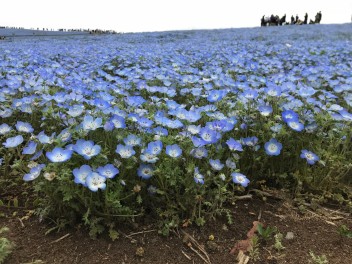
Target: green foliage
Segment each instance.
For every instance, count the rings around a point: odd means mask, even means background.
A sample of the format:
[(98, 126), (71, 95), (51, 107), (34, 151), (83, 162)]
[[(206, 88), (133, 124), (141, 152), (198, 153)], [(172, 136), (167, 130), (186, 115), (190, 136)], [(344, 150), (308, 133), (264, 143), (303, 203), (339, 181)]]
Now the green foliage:
[(5, 233), (9, 231), (10, 230), (6, 227), (2, 227), (0, 230), (0, 264), (3, 263), (8, 256), (12, 252), (14, 245), (10, 240), (3, 236)]
[(258, 236), (254, 235), (250, 240), (251, 246), (249, 249), (249, 257), (254, 261), (256, 261), (260, 259), (259, 243), (259, 239)]
[(262, 238), (267, 241), (267, 240), (271, 239), (271, 238), (273, 235), (277, 230), (277, 228), (276, 227), (272, 227), (268, 226), (267, 228), (264, 228), (262, 224), (258, 224), (257, 227), (257, 231), (261, 238)]
[(352, 238), (352, 230), (351, 230), (345, 225), (341, 225), (340, 227), (339, 225), (338, 232), (339, 234), (344, 237), (351, 238)]
[(282, 245), (282, 242), (283, 236), (279, 231), (278, 233), (274, 235), (275, 240), (274, 247), (277, 251), (280, 251), (286, 248)]
[(319, 256), (315, 255), (311, 250), (309, 253), (309, 254), (311, 258), (311, 260), (309, 260), (309, 263), (316, 264), (328, 264), (329, 262), (325, 255)]

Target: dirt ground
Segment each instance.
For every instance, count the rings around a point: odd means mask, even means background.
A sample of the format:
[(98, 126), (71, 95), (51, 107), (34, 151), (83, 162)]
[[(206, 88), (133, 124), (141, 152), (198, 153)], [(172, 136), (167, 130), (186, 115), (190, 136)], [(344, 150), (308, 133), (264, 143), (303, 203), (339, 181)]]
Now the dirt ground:
[[(168, 237), (164, 237), (158, 234), (156, 227), (151, 224), (143, 226), (127, 227), (121, 227), (119, 239), (113, 241), (106, 236), (102, 236), (95, 240), (90, 239), (87, 231), (82, 228), (68, 229), (45, 234), (52, 226), (39, 221), (35, 215), (31, 215), (31, 211), (23, 208), (9, 208), (5, 206), (1, 206), (0, 228), (6, 226), (11, 230), (6, 236), (16, 244), (14, 250), (4, 263), (9, 264), (32, 263), (83, 263), (87, 264), (94, 263), (108, 264), (125, 263), (153, 263), (157, 264), (176, 263), (194, 263), (235, 264), (238, 251), (234, 254), (229, 254), (238, 241), (247, 239), (247, 233), (253, 226), (253, 222), (258, 220), (268, 227), (275, 227), (283, 235), (282, 244), (285, 248), (280, 251), (274, 248), (274, 238), (267, 241), (259, 240), (257, 261), (251, 258), (248, 263), (318, 263), (312, 262), (311, 251), (317, 256), (325, 255), (329, 263), (352, 264), (352, 239), (341, 235), (337, 231), (339, 226), (343, 224), (352, 230), (352, 220), (351, 215), (340, 208), (324, 207), (314, 211), (307, 209), (303, 213), (285, 199), (275, 199), (269, 198), (265, 201), (255, 196), (251, 199), (239, 200), (233, 205), (228, 205), (233, 213), (234, 224), (229, 225), (224, 218), (207, 223), (205, 227), (199, 228), (193, 225), (177, 229)], [(287, 232), (293, 232), (293, 239), (286, 239)]]

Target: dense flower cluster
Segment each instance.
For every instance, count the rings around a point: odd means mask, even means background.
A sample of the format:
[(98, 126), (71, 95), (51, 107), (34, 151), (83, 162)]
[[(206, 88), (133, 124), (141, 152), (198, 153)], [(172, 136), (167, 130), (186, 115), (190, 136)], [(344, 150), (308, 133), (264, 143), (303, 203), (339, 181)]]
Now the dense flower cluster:
[[(27, 161), (36, 161), (37, 165), (29, 169), (24, 176), (25, 181), (35, 180), (43, 173), (61, 173), (54, 165), (66, 164), (72, 171), (72, 181), (95, 191), (106, 189), (108, 181), (117, 178), (125, 185), (132, 176), (147, 181), (157, 175), (172, 174), (173, 167), (168, 171), (160, 171), (164, 162), (168, 161), (184, 170), (184, 177), (188, 177), (196, 186), (203, 185), (215, 178), (246, 187), (250, 182), (252, 169), (244, 166), (255, 162), (250, 153), (264, 157), (268, 162), (274, 159), (298, 157), (305, 159), (309, 165), (315, 165), (321, 158), (319, 151), (322, 146), (311, 145), (309, 137), (325, 137), (319, 118), (324, 115), (331, 129), (342, 132), (352, 123), (352, 70), (351, 59), (352, 45), (347, 45), (345, 39), (333, 33), (337, 30), (351, 33), (348, 25), (337, 28), (322, 25), (311, 32), (304, 28), (290, 28), (280, 32), (280, 42), (274, 43), (269, 36), (260, 37), (263, 31), (253, 30), (228, 30), (213, 32), (204, 31), (171, 33), (128, 34), (97, 39), (92, 37), (61, 39), (33, 43), (30, 39), (0, 46), (0, 142), (0, 160), (6, 165), (6, 153), (8, 149), (18, 148)], [(320, 42), (305, 41), (323, 36)], [(153, 182), (153, 192), (162, 187)], [(306, 165), (301, 159), (295, 164)], [(187, 170), (187, 164), (193, 164), (191, 170)], [(296, 143), (292, 144), (289, 138), (294, 138)], [(278, 29), (269, 29), (276, 34)]]

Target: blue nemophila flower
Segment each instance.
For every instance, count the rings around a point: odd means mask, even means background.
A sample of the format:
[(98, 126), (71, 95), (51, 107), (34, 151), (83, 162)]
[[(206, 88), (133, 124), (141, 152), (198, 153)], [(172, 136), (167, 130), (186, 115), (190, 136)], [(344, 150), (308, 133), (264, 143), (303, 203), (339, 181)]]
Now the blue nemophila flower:
[(96, 170), (100, 175), (110, 179), (114, 178), (119, 172), (119, 171), (115, 166), (111, 164), (107, 164), (107, 165), (99, 167)]
[(288, 126), (292, 129), (298, 132), (302, 131), (304, 129), (304, 125), (297, 120), (295, 119), (291, 119), (293, 120), (288, 120), (287, 123)]
[(109, 121), (113, 123), (115, 128), (125, 128), (126, 126), (125, 122), (125, 118), (121, 116), (117, 115), (113, 115), (110, 119)]
[(90, 172), (86, 178), (86, 185), (90, 190), (94, 192), (98, 191), (98, 189), (105, 190), (106, 186), (106, 177), (100, 175), (99, 173), (95, 172)]
[(301, 153), (300, 157), (307, 160), (307, 163), (311, 165), (315, 164), (316, 161), (319, 161), (319, 157), (314, 153), (305, 149), (301, 151)]
[(84, 117), (84, 119), (81, 124), (83, 130), (87, 131), (91, 131), (95, 130), (100, 127), (102, 126), (102, 118), (99, 117), (94, 119), (94, 117), (88, 115)]
[(140, 138), (137, 136), (133, 134), (128, 135), (126, 138), (123, 139), (123, 140), (125, 144), (133, 147), (134, 146), (142, 145), (141, 144), (141, 138)]
[(72, 117), (77, 117), (81, 115), (83, 113), (84, 109), (84, 105), (72, 105), (74, 106), (70, 106), (67, 111), (67, 114), (71, 116)]
[(38, 165), (32, 168), (31, 168), (30, 172), (24, 175), (23, 178), (24, 181), (31, 181), (37, 178), (40, 174), (42, 170), (46, 165), (44, 164), (38, 164)]
[(18, 120), (15, 126), (17, 130), (17, 131), (27, 133), (32, 133), (34, 130), (30, 123), (19, 121)]
[(213, 103), (214, 102), (220, 101), (225, 95), (226, 97), (226, 91), (224, 90), (211, 90), (208, 95), (207, 98), (208, 101)]
[(190, 153), (192, 156), (198, 159), (201, 159), (208, 156), (208, 152), (206, 148), (204, 147), (197, 147), (199, 148), (192, 149)]
[(145, 164), (141, 163), (137, 171), (137, 175), (143, 179), (148, 179), (152, 177), (154, 172), (154, 170), (152, 166), (153, 165), (147, 164)]
[(140, 158), (143, 162), (152, 163), (156, 163), (159, 159), (157, 155), (150, 153), (144, 151), (140, 156)]
[(265, 91), (267, 95), (275, 97), (277, 97), (281, 95), (281, 88), (279, 86), (274, 83), (267, 83), (267, 87), (263, 90)]
[(60, 148), (61, 147), (56, 147), (50, 152), (46, 152), (46, 156), (50, 161), (55, 163), (60, 162), (64, 162), (70, 159), (72, 155), (72, 150)]
[(202, 147), (206, 145), (208, 143), (202, 139), (195, 136), (192, 136), (191, 138), (192, 142), (195, 147)]
[(279, 133), (282, 128), (282, 124), (277, 123), (271, 127), (270, 126), (270, 130), (274, 132), (275, 133)]
[(145, 102), (147, 101), (141, 96), (130, 96), (125, 98), (125, 102), (130, 106), (135, 107), (137, 107), (141, 105)]
[(22, 143), (24, 139), (23, 139), (22, 135), (17, 135), (19, 136), (11, 137), (6, 139), (6, 142), (2, 143), (6, 148), (11, 148), (16, 147)]
[(292, 110), (284, 110), (282, 113), (282, 118), (284, 122), (288, 122), (290, 120), (298, 120), (299, 118), (298, 114)]
[(33, 141), (29, 141), (27, 146), (23, 149), (22, 154), (28, 154), (30, 155), (35, 153), (37, 145), (37, 143)]
[(228, 146), (230, 150), (240, 151), (244, 151), (243, 150), (242, 146), (240, 142), (232, 138), (230, 138), (230, 139), (226, 141), (226, 143)]
[(126, 145), (118, 144), (116, 148), (116, 151), (114, 151), (122, 157), (120, 158), (129, 158), (135, 154), (135, 152), (132, 146), (128, 145)]
[(212, 168), (213, 169), (217, 171), (220, 171), (224, 166), (219, 159), (213, 160), (214, 159), (210, 159), (209, 162)]
[(271, 106), (269, 105), (262, 105), (258, 107), (258, 109), (261, 115), (265, 116), (269, 116), (272, 112), (273, 110)]
[(148, 144), (147, 148), (145, 152), (148, 153), (155, 155), (161, 154), (159, 153), (162, 151), (163, 145), (161, 141), (160, 140), (156, 140), (158, 141), (154, 141), (149, 143)]
[(250, 181), (249, 180), (246, 176), (242, 174), (237, 172), (233, 172), (232, 174), (231, 172), (232, 179), (233, 177), (233, 182), (241, 185), (244, 187), (247, 187)]
[(198, 167), (195, 167), (194, 172), (194, 181), (197, 183), (204, 184), (204, 177), (199, 171)]
[(72, 135), (70, 131), (68, 130), (70, 129), (65, 128), (67, 129), (62, 130), (58, 136), (56, 137), (63, 142), (67, 142), (71, 140)]
[(155, 122), (147, 118), (143, 117), (139, 117), (137, 118), (137, 122), (141, 127), (146, 128), (150, 128), (153, 124)]
[(198, 134), (200, 132), (201, 128), (201, 127), (199, 124), (198, 126), (194, 125), (190, 125), (188, 126), (187, 127), (187, 131), (194, 135)]
[(93, 172), (92, 168), (88, 165), (83, 165), (79, 168), (74, 168), (72, 172), (74, 176), (74, 182), (78, 184), (83, 184), (81, 185), (86, 186), (86, 179), (89, 174)]
[(264, 147), (267, 154), (268, 155), (273, 156), (277, 156), (279, 155), (282, 148), (282, 144), (279, 142), (274, 138), (269, 141), (265, 143)]
[(88, 141), (81, 139), (79, 139), (73, 147), (73, 150), (84, 157), (87, 160), (91, 159), (92, 157), (97, 155), (99, 154), (101, 150), (101, 146), (95, 144), (93, 141), (89, 140)]
[(251, 147), (256, 145), (258, 142), (258, 138), (254, 136), (252, 137), (243, 138), (241, 139), (244, 145), (249, 146)]
[(176, 144), (172, 144), (174, 145), (167, 145), (166, 148), (166, 154), (171, 157), (176, 158), (182, 155), (182, 149)]
[(159, 136), (167, 136), (168, 134), (168, 130), (166, 128), (159, 126), (157, 128), (156, 126), (153, 130), (154, 134), (155, 134)]
[(8, 133), (12, 130), (11, 126), (10, 126), (5, 123), (4, 123), (0, 125), (0, 135), (4, 135)]
[(10, 117), (12, 114), (13, 113), (11, 109), (7, 108), (3, 109), (4, 110), (0, 109), (0, 117), (5, 118)]
[(44, 131), (42, 131), (36, 136), (40, 143), (45, 144), (49, 144), (53, 142), (53, 139), (56, 134), (55, 131), (50, 137), (46, 135)]
[(217, 142), (221, 137), (220, 133), (216, 131), (212, 130), (209, 128), (205, 127), (200, 130), (199, 135), (203, 141), (204, 140), (206, 143), (207, 144), (212, 144)]

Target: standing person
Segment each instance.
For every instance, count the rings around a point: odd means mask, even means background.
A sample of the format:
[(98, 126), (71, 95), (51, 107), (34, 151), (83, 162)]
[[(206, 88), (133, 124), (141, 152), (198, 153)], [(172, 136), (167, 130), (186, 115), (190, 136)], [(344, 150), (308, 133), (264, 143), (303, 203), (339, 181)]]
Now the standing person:
[(305, 13), (304, 20), (303, 24), (307, 24), (308, 19), (308, 15), (309, 14)]

